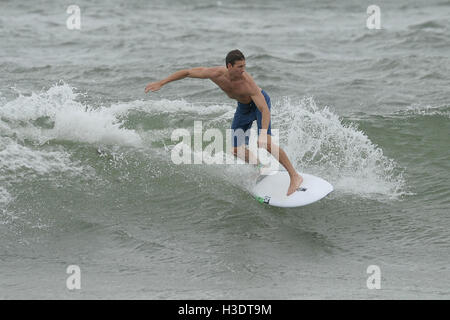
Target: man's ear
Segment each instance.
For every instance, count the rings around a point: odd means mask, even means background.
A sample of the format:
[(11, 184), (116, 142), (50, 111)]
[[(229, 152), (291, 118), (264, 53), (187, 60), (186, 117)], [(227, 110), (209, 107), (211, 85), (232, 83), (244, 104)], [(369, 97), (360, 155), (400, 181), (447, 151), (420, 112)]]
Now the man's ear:
[(228, 70), (230, 66), (231, 67), (232, 67), (231, 63), (228, 63), (226, 67), (227, 67)]

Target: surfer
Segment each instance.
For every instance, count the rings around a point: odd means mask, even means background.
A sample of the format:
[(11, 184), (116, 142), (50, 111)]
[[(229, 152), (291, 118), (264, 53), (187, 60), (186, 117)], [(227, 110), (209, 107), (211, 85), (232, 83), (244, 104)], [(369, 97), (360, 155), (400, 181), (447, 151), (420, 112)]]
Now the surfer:
[[(295, 170), (283, 149), (271, 141), (270, 111), (271, 105), (270, 98), (265, 91), (258, 87), (253, 79), (245, 70), (246, 65), (244, 56), (240, 50), (232, 50), (227, 55), (225, 61), (226, 67), (221, 66), (215, 67), (199, 67), (177, 71), (165, 79), (155, 82), (149, 83), (145, 89), (145, 93), (158, 90), (164, 85), (172, 81), (179, 80), (187, 77), (194, 78), (209, 79), (217, 85), (232, 99), (237, 100), (238, 104), (231, 127), (233, 130), (233, 155), (238, 156), (245, 153), (245, 161), (248, 162), (255, 159), (254, 155), (249, 151), (248, 147), (243, 147), (244, 139), (247, 146), (249, 141), (248, 131), (252, 125), (253, 121), (257, 119), (258, 133), (258, 147), (263, 148), (273, 155), (278, 156), (277, 160), (285, 167), (290, 177), (290, 184), (287, 191), (288, 196), (295, 192), (300, 186), (303, 179)], [(235, 134), (239, 132), (247, 132), (244, 137)]]

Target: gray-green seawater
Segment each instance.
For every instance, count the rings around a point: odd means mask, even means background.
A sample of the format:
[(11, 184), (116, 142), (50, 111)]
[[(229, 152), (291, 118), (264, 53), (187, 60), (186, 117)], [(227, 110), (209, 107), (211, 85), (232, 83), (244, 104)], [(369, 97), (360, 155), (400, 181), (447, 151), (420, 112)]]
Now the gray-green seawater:
[[(65, 2), (43, 0), (35, 2), (2, 1), (0, 12), (0, 298), (127, 299), (210, 298), (223, 299), (411, 299), (450, 298), (449, 244), (450, 238), (450, 100), (450, 5), (448, 1), (380, 2), (382, 30), (366, 29), (367, 5), (357, 1), (336, 2), (276, 1), (227, 2), (223, 1), (151, 1)], [(257, 169), (247, 165), (176, 165), (171, 161), (172, 131), (181, 127), (193, 132), (194, 121), (202, 121), (204, 130), (215, 127), (223, 132), (230, 127), (236, 105), (209, 80), (189, 79), (171, 83), (154, 93), (144, 94), (145, 85), (186, 67), (223, 65), (226, 53), (238, 47), (247, 56), (247, 70), (272, 99), (272, 127), (280, 130), (280, 143), (298, 169), (319, 176), (333, 184), (336, 190), (321, 201), (302, 208), (284, 209), (261, 205), (248, 194)], [(66, 29), (66, 8), (73, 3), (81, 8), (81, 30)], [(78, 265), (81, 270), (81, 290), (69, 291), (66, 286), (68, 265)], [(381, 272), (381, 289), (369, 290), (366, 284), (369, 265), (379, 265)]]

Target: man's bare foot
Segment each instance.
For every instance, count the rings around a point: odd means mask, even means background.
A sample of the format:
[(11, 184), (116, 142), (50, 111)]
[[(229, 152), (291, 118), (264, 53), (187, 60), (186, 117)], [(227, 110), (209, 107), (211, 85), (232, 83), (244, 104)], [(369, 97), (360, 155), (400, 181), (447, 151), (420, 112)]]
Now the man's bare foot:
[(295, 192), (300, 186), (303, 181), (303, 179), (300, 175), (296, 173), (295, 176), (291, 176), (290, 181), (290, 185), (288, 189), (287, 196), (288, 196)]

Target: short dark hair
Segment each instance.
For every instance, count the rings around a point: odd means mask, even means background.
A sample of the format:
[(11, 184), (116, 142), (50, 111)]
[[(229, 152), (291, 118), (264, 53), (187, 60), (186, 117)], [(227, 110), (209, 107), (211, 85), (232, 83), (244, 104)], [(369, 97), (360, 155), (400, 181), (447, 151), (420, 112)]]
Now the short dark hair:
[(230, 62), (233, 67), (236, 61), (245, 60), (245, 58), (243, 54), (240, 50), (236, 49), (231, 51), (227, 54), (225, 61), (227, 66)]

